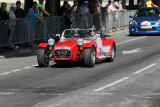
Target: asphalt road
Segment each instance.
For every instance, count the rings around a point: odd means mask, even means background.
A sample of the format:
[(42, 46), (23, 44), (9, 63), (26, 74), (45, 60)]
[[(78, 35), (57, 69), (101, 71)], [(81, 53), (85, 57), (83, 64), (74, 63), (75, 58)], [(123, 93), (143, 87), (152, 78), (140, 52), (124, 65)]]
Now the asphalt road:
[(160, 107), (160, 41), (160, 36), (128, 36), (128, 32), (126, 31), (120, 33), (111, 35), (106, 37), (115, 39), (117, 46), (117, 52), (116, 57), (114, 62), (110, 63), (104, 61), (96, 64), (95, 68), (86, 68), (84, 65), (75, 63), (74, 64), (60, 65), (62, 66), (57, 65), (53, 62), (50, 63), (50, 67), (45, 68), (41, 68), (37, 66), (36, 56), (29, 55), (22, 56), (3, 59), (0, 59), (0, 107)]

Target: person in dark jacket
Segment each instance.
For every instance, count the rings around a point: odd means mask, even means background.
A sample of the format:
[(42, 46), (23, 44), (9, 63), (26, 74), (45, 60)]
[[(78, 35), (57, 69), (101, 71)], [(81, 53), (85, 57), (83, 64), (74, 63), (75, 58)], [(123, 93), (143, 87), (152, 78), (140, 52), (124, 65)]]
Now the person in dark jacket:
[(9, 16), (7, 10), (6, 11), (7, 4), (4, 2), (1, 3), (0, 12), (0, 20), (9, 20)]
[(25, 13), (23, 9), (21, 7), (21, 2), (19, 1), (17, 1), (16, 4), (17, 7), (15, 12), (16, 18), (20, 18), (21, 19), (25, 18)]

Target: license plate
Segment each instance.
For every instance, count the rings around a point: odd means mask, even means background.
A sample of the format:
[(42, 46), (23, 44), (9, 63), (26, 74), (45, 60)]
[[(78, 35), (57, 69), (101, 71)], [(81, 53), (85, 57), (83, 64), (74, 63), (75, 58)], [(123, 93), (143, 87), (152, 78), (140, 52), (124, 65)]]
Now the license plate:
[(151, 26), (142, 26), (141, 29), (151, 29), (153, 27)]

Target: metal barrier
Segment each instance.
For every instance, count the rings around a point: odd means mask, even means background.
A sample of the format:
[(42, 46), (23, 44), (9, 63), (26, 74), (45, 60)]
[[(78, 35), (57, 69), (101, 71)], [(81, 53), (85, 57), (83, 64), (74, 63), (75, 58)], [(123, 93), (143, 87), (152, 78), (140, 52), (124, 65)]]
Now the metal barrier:
[[(27, 19), (15, 21), (1, 21), (0, 24), (0, 37), (1, 35), (0, 42), (0, 47), (5, 46), (12, 44), (28, 43), (33, 42), (36, 40), (47, 40), (47, 38), (52, 37), (57, 34), (61, 34), (61, 33), (66, 27), (66, 18), (62, 16), (56, 16), (51, 18), (49, 17), (45, 18), (41, 21), (34, 18)], [(116, 12), (108, 14), (109, 13), (103, 13), (93, 14), (86, 16), (72, 16), (70, 19), (72, 23), (71, 22), (70, 28), (89, 28), (93, 25), (95, 25), (99, 30), (103, 31), (107, 31), (113, 28), (117, 27), (122, 28), (126, 26), (128, 26), (128, 24), (131, 19), (129, 19), (130, 14), (131, 15), (134, 15), (136, 11), (129, 11), (129, 10), (125, 12)]]

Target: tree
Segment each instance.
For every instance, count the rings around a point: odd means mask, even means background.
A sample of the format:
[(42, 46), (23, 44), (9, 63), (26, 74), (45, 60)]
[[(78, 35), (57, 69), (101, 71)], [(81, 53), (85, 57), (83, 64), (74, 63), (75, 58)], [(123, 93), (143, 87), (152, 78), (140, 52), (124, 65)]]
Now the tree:
[(46, 0), (45, 9), (52, 15), (57, 15), (59, 11), (60, 5), (60, 0)]
[(25, 0), (25, 4), (24, 8), (25, 10), (25, 14), (27, 14), (29, 10), (32, 6), (33, 0)]

